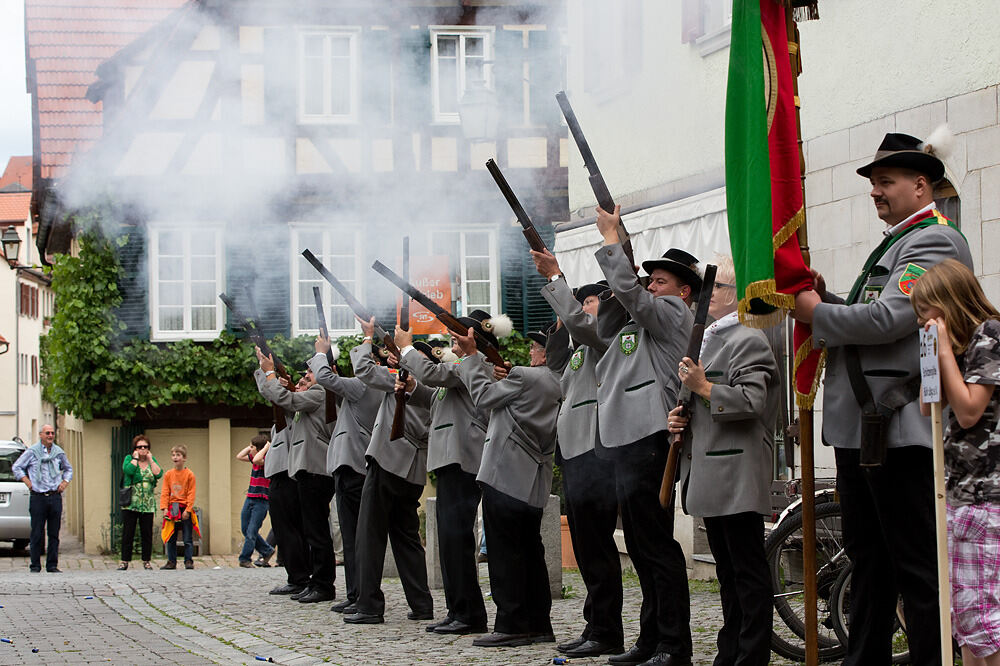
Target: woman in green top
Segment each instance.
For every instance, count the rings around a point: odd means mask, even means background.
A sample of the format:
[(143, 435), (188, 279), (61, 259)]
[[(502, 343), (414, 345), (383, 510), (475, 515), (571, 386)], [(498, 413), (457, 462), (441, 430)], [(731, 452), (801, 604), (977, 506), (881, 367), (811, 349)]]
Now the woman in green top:
[(139, 522), (141, 541), (141, 552), (144, 568), (148, 570), (152, 569), (151, 562), (153, 515), (157, 505), (155, 491), (157, 481), (163, 476), (163, 471), (151, 453), (149, 440), (143, 433), (133, 438), (133, 451), (123, 462), (123, 482), (126, 487), (132, 487), (132, 500), (129, 506), (123, 509), (122, 560), (118, 570), (126, 570), (132, 558), (132, 554), (136, 523)]

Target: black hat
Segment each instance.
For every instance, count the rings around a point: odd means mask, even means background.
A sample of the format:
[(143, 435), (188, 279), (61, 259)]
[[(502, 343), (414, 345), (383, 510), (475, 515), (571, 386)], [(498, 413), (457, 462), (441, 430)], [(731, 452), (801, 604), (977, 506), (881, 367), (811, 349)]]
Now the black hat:
[(945, 170), (944, 163), (936, 156), (927, 151), (932, 147), (917, 138), (906, 134), (898, 133), (887, 133), (878, 149), (872, 162), (857, 169), (857, 173), (866, 178), (870, 178), (873, 167), (899, 167), (915, 170), (928, 176), (933, 182), (937, 182), (944, 176)]
[(502, 314), (494, 316), (480, 309), (474, 309), (468, 313), (468, 316), (458, 318), (459, 322), (475, 330), (495, 347), (499, 347), (499, 337), (507, 337), (512, 331), (512, 324), (508, 316)]
[(413, 342), (413, 347), (425, 355), (430, 361), (437, 363), (441, 360), (433, 354), (433, 346), (427, 342), (419, 340)]
[(582, 305), (589, 296), (598, 296), (609, 288), (608, 284), (606, 280), (602, 280), (597, 283), (586, 284), (579, 287), (574, 291), (574, 295), (577, 301)]
[(542, 331), (531, 331), (526, 334), (528, 338), (544, 347), (547, 341), (547, 334)]
[(678, 248), (669, 248), (660, 259), (649, 260), (642, 263), (643, 270), (650, 274), (656, 269), (665, 270), (676, 276), (692, 288), (692, 300), (697, 299), (702, 287), (702, 279), (697, 267), (698, 261), (694, 256)]

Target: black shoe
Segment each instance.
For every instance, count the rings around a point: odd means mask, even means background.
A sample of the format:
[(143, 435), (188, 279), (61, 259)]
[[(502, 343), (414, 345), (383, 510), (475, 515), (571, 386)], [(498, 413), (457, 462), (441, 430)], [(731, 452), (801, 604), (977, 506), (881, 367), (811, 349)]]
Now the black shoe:
[(359, 611), (352, 614), (345, 614), (344, 619), (344, 623), (357, 624), (379, 624), (384, 622), (384, 619), (382, 615), (366, 613)]
[(533, 642), (531, 634), (514, 634), (498, 632), (493, 633), (474, 639), (473, 646), (482, 647), (503, 647), (522, 646), (529, 645)]
[(621, 644), (615, 645), (599, 641), (591, 640), (587, 640), (572, 649), (562, 651), (566, 656), (571, 658), (578, 657), (590, 657), (608, 654), (613, 655), (621, 654), (624, 649)]
[(314, 589), (310, 586), (306, 586), (299, 592), (290, 595), (290, 599), (297, 601), (300, 598), (306, 595)]
[(471, 625), (459, 620), (454, 620), (448, 623), (439, 625), (433, 629), (433, 633), (453, 635), (484, 634), (487, 630), (486, 624), (476, 625)]
[(562, 643), (556, 646), (557, 650), (560, 652), (566, 652), (567, 650), (571, 650), (577, 647), (588, 640), (585, 636), (581, 635), (581, 636), (568, 642)]
[(314, 603), (332, 601), (336, 599), (336, 595), (335, 591), (326, 590), (317, 588), (313, 588), (310, 592), (297, 598), (296, 600), (301, 603)]
[(176, 561), (168, 561), (159, 568), (162, 570), (174, 570), (178, 567)]
[(290, 584), (287, 584), (273, 588), (268, 594), (275, 595), (294, 595), (305, 591), (306, 587)]
[(348, 609), (353, 609), (355, 602), (348, 599), (331, 606), (330, 610), (334, 612), (343, 613), (353, 612), (353, 610), (349, 611)]
[(648, 660), (639, 665), (642, 666), (691, 666), (692, 662), (690, 656), (683, 656), (673, 655), (665, 652), (656, 653)]
[(656, 649), (649, 649), (641, 648), (637, 645), (635, 645), (624, 653), (609, 657), (608, 663), (617, 666), (636, 666), (649, 659), (654, 655)]
[(430, 624), (425, 627), (425, 631), (429, 633), (435, 631), (439, 627), (441, 627), (451, 623), (455, 619), (450, 616), (446, 616), (443, 620)]
[(30, 572), (35, 573), (37, 573), (41, 572), (41, 567), (29, 567)]
[(194, 564), (193, 560), (185, 560), (184, 563), (184, 568), (187, 569), (194, 569)]
[(530, 634), (532, 644), (543, 643), (554, 643), (555, 639), (554, 634), (550, 632), (546, 633), (534, 633)]
[(45, 570), (49, 573), (62, 573), (61, 570), (56, 567), (52, 567), (54, 568), (48, 568)]
[(412, 610), (407, 613), (407, 619), (412, 620), (429, 620), (433, 619), (433, 610), (429, 610), (421, 611)]

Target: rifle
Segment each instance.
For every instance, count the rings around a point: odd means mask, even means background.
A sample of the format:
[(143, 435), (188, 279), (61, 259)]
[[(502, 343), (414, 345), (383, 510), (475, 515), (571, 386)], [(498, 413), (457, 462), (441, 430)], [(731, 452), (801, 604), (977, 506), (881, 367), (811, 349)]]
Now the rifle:
[[(282, 363), (267, 344), (266, 339), (256, 325), (255, 321), (246, 318), (238, 309), (233, 299), (224, 293), (220, 293), (219, 297), (237, 321), (238, 325), (244, 329), (251, 340), (261, 351), (263, 355), (272, 357), (274, 364), (274, 368), (277, 375), (286, 379), (288, 383), (288, 390), (294, 391), (294, 384)], [(284, 430), (287, 425), (284, 409), (272, 403), (274, 420), (277, 432)]]
[[(407, 399), (405, 385), (410, 373), (404, 368), (400, 368), (398, 377), (405, 386), (395, 391), (396, 401), (390, 433), (390, 442), (400, 438), (404, 435)], [(399, 326), (404, 330), (409, 330), (409, 297), (404, 292), (401, 305), (399, 319)], [(402, 267), (404, 279), (409, 280), (409, 237), (404, 235), (403, 242)]]
[[(425, 294), (403, 279), (379, 261), (375, 261), (372, 268), (424, 307), (452, 332), (463, 336), (467, 335), (469, 328), (461, 322), (452, 314), (440, 306)], [(507, 367), (497, 348), (473, 329), (474, 336), (477, 347), (487, 358), (493, 364), (498, 367)]]
[[(313, 292), (317, 314), (319, 334), (324, 339), (329, 340), (329, 331), (326, 320), (325, 313), (322, 301), (321, 290), (319, 286), (313, 286)], [(334, 423), (337, 419), (336, 394), (325, 388), (325, 415), (326, 423)], [(327, 359), (332, 372), (337, 373), (337, 367), (332, 353), (332, 349), (328, 349), (326, 353)]]
[[(328, 281), (341, 296), (359, 320), (367, 322), (373, 319), (374, 315), (357, 300), (350, 292), (315, 256), (309, 249), (302, 251), (302, 256)], [(399, 350), (394, 341), (394, 337), (382, 328), (376, 320), (374, 328), (376, 335), (381, 339), (389, 351), (399, 357)]]
[[(564, 91), (556, 92), (556, 98), (587, 169), (591, 186), (600, 207), (610, 214), (614, 213), (615, 203), (599, 168), (576, 116)], [(629, 235), (622, 222), (619, 222), (617, 233), (621, 245), (631, 265), (635, 265), (633, 250)]]
[[(707, 265), (704, 273), (702, 285), (702, 292), (699, 296), (694, 323), (689, 340), (686, 355), (695, 363), (699, 362), (701, 349), (706, 323), (711, 295), (711, 291), (714, 287), (717, 265)], [(659, 494), (659, 500), (662, 507), (666, 509), (670, 506), (674, 489), (684, 432), (675, 434), (671, 443)], [(682, 384), (678, 396), (678, 406), (682, 406), (682, 415), (690, 418), (691, 391), (687, 386)]]
[(518, 199), (495, 162), (491, 157), (486, 163), (486, 167), (494, 179), (498, 187), (516, 216), (522, 227), (522, 232), (532, 250), (544, 253), (546, 249), (545, 245), (532, 222), (520, 203)]

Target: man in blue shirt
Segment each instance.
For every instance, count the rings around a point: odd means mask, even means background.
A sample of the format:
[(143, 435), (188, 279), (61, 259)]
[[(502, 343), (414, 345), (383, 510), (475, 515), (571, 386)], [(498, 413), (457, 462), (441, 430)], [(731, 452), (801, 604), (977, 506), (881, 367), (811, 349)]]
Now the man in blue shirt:
[(59, 574), (58, 561), (59, 534), (62, 512), (62, 493), (72, 478), (73, 471), (64, 451), (54, 443), (55, 431), (53, 425), (45, 424), (40, 430), (38, 442), (27, 449), (12, 466), (13, 475), (22, 481), (30, 490), (29, 511), (31, 524), (30, 547), (30, 572), (41, 572), (40, 559), (43, 535), (47, 523), (48, 541), (46, 563), (46, 571)]

